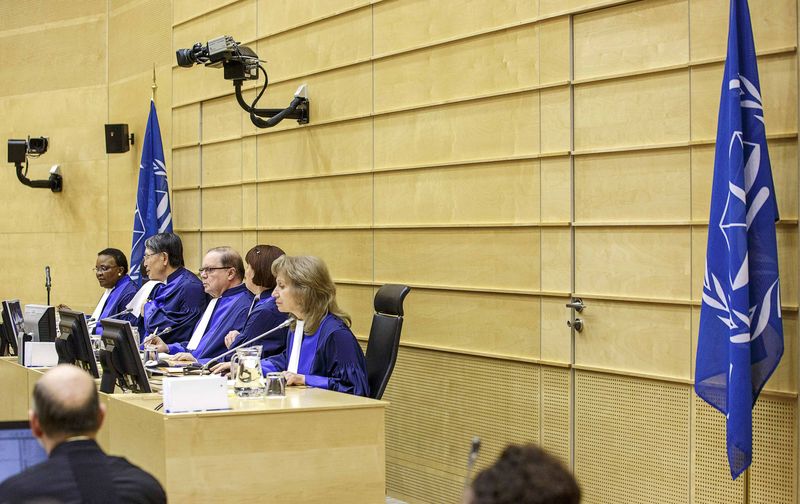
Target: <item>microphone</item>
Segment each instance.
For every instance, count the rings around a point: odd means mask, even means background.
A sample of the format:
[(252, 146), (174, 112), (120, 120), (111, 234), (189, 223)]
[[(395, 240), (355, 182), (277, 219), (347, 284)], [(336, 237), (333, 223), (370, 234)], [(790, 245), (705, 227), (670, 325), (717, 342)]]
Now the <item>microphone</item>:
[(195, 369), (199, 369), (202, 371), (206, 371), (211, 364), (231, 354), (240, 348), (244, 347), (244, 346), (262, 339), (271, 334), (283, 328), (287, 327), (295, 321), (291, 317), (279, 325), (234, 347), (220, 355), (211, 359), (200, 367), (191, 366), (187, 366)]
[(481, 444), (481, 440), (478, 436), (474, 436), (471, 442), (471, 448), (468, 457), (466, 474), (464, 484), (464, 491), (466, 491), (470, 484), (471, 473), (475, 462), (478, 457), (480, 449)]
[[(115, 314), (110, 315), (104, 318), (113, 318), (131, 313), (133, 310), (132, 308), (128, 308), (124, 310)], [(93, 323), (95, 326), (98, 321), (91, 317), (87, 320), (87, 325), (92, 325)]]
[(51, 281), (50, 266), (46, 264), (45, 269), (45, 285), (47, 292), (47, 304), (49, 307), (50, 303), (50, 294), (52, 282)]
[(159, 333), (157, 328), (147, 337), (145, 339), (142, 343), (144, 344), (156, 337), (160, 338), (162, 336), (171, 332), (172, 331), (172, 327), (167, 327)]

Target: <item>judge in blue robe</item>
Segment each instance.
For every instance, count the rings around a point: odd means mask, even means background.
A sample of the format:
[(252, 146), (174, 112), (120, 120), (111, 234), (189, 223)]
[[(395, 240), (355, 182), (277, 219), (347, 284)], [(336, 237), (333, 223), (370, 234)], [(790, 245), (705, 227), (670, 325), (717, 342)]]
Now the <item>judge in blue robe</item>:
[(226, 348), (224, 341), (225, 337), (231, 330), (243, 330), (253, 296), (242, 282), (244, 267), (240, 255), (230, 247), (218, 247), (210, 250), (204, 257), (200, 275), (205, 292), (212, 298), (189, 337), (173, 343), (168, 344), (157, 337), (149, 339), (146, 343), (158, 346), (160, 351), (175, 354), (179, 360), (203, 360), (215, 357), (225, 352)]
[[(135, 294), (137, 289), (128, 274), (128, 264), (126, 256), (120, 249), (108, 248), (98, 252), (94, 269), (99, 285), (105, 290), (91, 316), (89, 323), (96, 322), (92, 334), (102, 335), (102, 325), (99, 320), (112, 316), (120, 320), (126, 320), (132, 323), (136, 323), (136, 317), (129, 313), (121, 314)], [(59, 309), (68, 307), (60, 304)]]
[[(284, 251), (277, 246), (269, 245), (256, 245), (245, 255), (245, 285), (254, 296), (244, 327), (241, 331), (232, 331), (225, 337), (225, 344), (229, 349), (246, 343), (256, 337), (263, 334), (285, 322), (288, 315), (278, 310), (275, 300), (270, 294), (276, 285), (275, 278), (271, 271), (271, 265), (279, 257), (284, 255)], [(278, 330), (254, 343), (262, 345), (262, 356), (267, 357), (281, 353), (286, 348), (286, 336), (284, 331)]]
[(367, 396), (369, 392), (365, 357), (355, 337), (349, 327), (351, 318), (339, 308), (336, 299), (336, 289), (324, 262), (318, 258), (310, 256), (282, 256), (273, 263), (272, 269), (277, 284), (273, 293), (279, 311), (293, 315), (295, 321), (289, 328), (287, 348), (279, 355), (262, 360), (262, 370), (266, 372), (283, 371), (288, 385), (307, 385), (356, 395)]
[(168, 329), (170, 331), (162, 336), (165, 342), (177, 342), (189, 339), (206, 306), (206, 297), (202, 282), (192, 273), (184, 267), (182, 243), (179, 237), (172, 233), (161, 233), (146, 239), (143, 265), (149, 279), (165, 283), (155, 287), (150, 293), (148, 301), (144, 304), (140, 329), (142, 336), (153, 334), (157, 328), (159, 333)]

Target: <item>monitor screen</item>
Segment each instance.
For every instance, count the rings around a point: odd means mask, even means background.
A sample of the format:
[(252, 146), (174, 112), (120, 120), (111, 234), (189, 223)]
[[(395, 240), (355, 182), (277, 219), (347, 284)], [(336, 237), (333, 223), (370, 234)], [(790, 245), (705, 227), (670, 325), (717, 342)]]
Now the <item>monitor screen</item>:
[(24, 332), (24, 320), (19, 300), (7, 300), (2, 302), (3, 311), (2, 315), (3, 321), (3, 334), (7, 342), (11, 347), (14, 353), (18, 354), (18, 341), (17, 337), (20, 332)]
[(59, 310), (60, 318), (60, 334), (56, 340), (56, 349), (59, 357), (58, 364), (73, 364), (83, 368), (95, 378), (100, 378), (85, 315), (82, 313), (63, 309)]
[(29, 467), (44, 461), (47, 457), (46, 453), (32, 434), (27, 422), (0, 422), (0, 482), (23, 471)]
[(25, 306), (24, 317), (24, 326), (26, 332), (33, 335), (33, 341), (38, 342), (54, 342), (56, 338), (55, 309), (53, 306), (29, 304)]
[(101, 320), (103, 327), (103, 333), (101, 337), (104, 347), (100, 352), (100, 359), (103, 370), (101, 381), (100, 391), (106, 393), (113, 393), (115, 384), (124, 391), (139, 392), (151, 392), (150, 387), (132, 330), (129, 322), (110, 318)]

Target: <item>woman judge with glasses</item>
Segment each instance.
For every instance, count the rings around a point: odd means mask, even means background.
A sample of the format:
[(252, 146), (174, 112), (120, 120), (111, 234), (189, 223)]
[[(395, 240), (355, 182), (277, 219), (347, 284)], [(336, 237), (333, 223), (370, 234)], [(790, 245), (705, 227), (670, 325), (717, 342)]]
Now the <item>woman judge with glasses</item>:
[[(278, 310), (291, 316), (295, 319), (288, 331), (287, 347), (281, 354), (262, 360), (262, 369), (266, 372), (282, 371), (286, 377), (287, 385), (304, 385), (364, 396), (369, 394), (365, 357), (358, 342), (350, 329), (350, 317), (339, 308), (336, 299), (336, 288), (323, 261), (313, 256), (284, 256), (275, 260), (271, 269), (276, 279), (276, 286), (273, 293)], [(230, 364), (224, 363), (213, 367), (214, 373), (225, 372)]]
[(183, 249), (180, 237), (173, 233), (159, 233), (148, 238), (145, 243), (144, 268), (149, 279), (159, 282), (150, 292), (142, 310), (143, 321), (140, 325), (140, 331), (144, 331), (141, 338), (170, 329), (161, 337), (164, 342), (171, 343), (189, 340), (193, 330), (204, 311), (206, 306), (206, 297), (202, 283), (197, 276), (184, 267)]

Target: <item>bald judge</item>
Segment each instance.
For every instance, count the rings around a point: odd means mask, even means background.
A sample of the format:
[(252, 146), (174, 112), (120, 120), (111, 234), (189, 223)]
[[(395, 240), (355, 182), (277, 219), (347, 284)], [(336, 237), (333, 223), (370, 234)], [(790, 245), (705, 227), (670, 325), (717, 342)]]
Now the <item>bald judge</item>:
[(243, 282), (244, 276), (244, 264), (240, 254), (230, 247), (218, 247), (209, 250), (204, 257), (199, 273), (205, 292), (212, 298), (188, 340), (167, 344), (158, 337), (151, 337), (144, 343), (157, 346), (159, 351), (175, 355), (178, 360), (201, 361), (213, 358), (225, 352), (227, 348), (224, 341), (227, 334), (231, 331), (242, 331), (253, 301), (253, 295)]
[(166, 503), (166, 496), (160, 484), (150, 475), (122, 458), (105, 455), (94, 439), (104, 419), (105, 406), (99, 403), (96, 386), (89, 374), (74, 365), (61, 365), (49, 371), (36, 383), (33, 393), (33, 408), (29, 413), (31, 430), (49, 456), (48, 460), (32, 467), (0, 484), (0, 504), (29, 502), (66, 504), (92, 502), (140, 503)]

